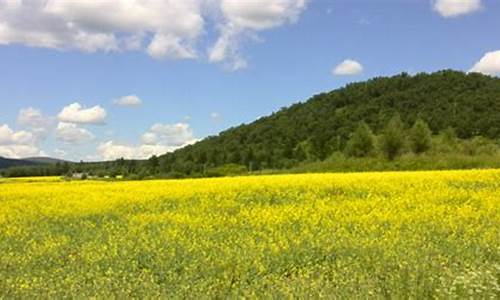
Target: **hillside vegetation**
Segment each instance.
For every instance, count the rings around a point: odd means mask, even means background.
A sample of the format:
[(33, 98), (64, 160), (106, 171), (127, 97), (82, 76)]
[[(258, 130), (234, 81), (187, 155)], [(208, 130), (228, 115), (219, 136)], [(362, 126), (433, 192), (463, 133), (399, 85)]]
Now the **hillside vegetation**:
[[(321, 170), (326, 171), (344, 166), (346, 170), (356, 170), (373, 169), (373, 160), (377, 162), (377, 170), (391, 169), (435, 169), (434, 161), (440, 161), (439, 168), (483, 167), (499, 167), (498, 142), (500, 138), (500, 79), (475, 73), (466, 74), (461, 72), (447, 70), (429, 74), (423, 73), (412, 76), (405, 73), (396, 76), (376, 78), (363, 82), (350, 84), (340, 89), (314, 96), (306, 102), (298, 103), (251, 123), (228, 129), (217, 136), (209, 137), (197, 143), (158, 157), (153, 157), (147, 161), (129, 161), (121, 160), (106, 163), (73, 165), (72, 170), (112, 175), (116, 174), (131, 175), (140, 177), (151, 176), (181, 177), (212, 176), (244, 173), (249, 171), (302, 169), (308, 172), (308, 166), (322, 164)], [(406, 160), (401, 168), (393, 161)], [(21, 174), (34, 175), (31, 171), (24, 170)], [(45, 172), (38, 172), (42, 175), (52, 175)], [(483, 157), (478, 160), (470, 157)], [(65, 171), (69, 168), (58, 168)]]

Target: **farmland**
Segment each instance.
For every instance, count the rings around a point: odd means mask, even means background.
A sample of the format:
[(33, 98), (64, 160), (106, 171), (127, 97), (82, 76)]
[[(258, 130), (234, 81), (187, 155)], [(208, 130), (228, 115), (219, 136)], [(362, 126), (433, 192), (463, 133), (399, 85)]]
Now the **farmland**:
[(457, 297), (498, 298), (500, 294), (500, 170), (278, 175), (205, 179), (130, 181), (64, 181), (54, 178), (0, 179), (0, 298), (51, 297), (164, 297), (197, 298), (256, 297), (265, 295), (270, 297), (383, 298), (444, 298)]

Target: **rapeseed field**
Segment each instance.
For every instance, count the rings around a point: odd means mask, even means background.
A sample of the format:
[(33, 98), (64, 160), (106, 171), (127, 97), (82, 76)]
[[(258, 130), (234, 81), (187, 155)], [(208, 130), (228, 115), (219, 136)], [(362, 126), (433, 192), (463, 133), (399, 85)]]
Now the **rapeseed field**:
[(465, 298), (498, 299), (500, 295), (500, 169), (463, 171), (371, 173), (286, 175), (178, 180), (124, 181), (64, 181), (56, 178), (15, 180), (0, 178), (0, 298), (56, 298), (69, 297), (128, 298), (133, 297), (164, 298), (337, 298), (341, 299), (372, 298)]

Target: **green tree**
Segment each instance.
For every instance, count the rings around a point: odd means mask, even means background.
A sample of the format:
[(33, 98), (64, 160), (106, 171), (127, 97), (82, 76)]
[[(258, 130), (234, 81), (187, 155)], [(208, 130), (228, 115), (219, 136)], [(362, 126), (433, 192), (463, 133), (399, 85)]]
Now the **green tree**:
[(294, 150), (294, 156), (297, 160), (302, 161), (314, 161), (316, 158), (313, 153), (312, 145), (311, 144), (309, 140), (305, 140), (299, 143), (298, 143)]
[(153, 173), (156, 173), (158, 170), (159, 164), (159, 160), (157, 156), (155, 155), (154, 155), (150, 157), (148, 161), (149, 166)]
[(402, 152), (404, 145), (405, 140), (404, 135), (404, 126), (398, 114), (390, 120), (384, 129), (380, 137), (379, 144), (381, 151), (388, 160), (393, 160)]
[(412, 151), (417, 154), (420, 154), (427, 151), (431, 148), (432, 142), (432, 133), (427, 124), (422, 119), (418, 119), (414, 124), (410, 131), (409, 138)]
[(347, 144), (345, 151), (347, 155), (357, 157), (364, 157), (369, 155), (373, 151), (374, 147), (374, 137), (372, 132), (369, 126), (364, 122), (360, 122), (357, 128), (351, 136)]

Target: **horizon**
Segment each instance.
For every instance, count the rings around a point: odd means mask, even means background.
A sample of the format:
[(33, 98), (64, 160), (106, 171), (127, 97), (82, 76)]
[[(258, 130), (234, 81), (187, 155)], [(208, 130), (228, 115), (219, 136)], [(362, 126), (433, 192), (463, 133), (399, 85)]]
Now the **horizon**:
[[(48, 157), (72, 161), (100, 161), (121, 158), (142, 159), (172, 151), (240, 124), (247, 124), (280, 109), (308, 99), (315, 94), (335, 90), (348, 84), (382, 76), (392, 76), (405, 72), (412, 74), (450, 69), (465, 72), (473, 71), (492, 76), (500, 75), (500, 42), (484, 33), (500, 27), (499, 9), (500, 3), (489, 0), (386, 1), (378, 4), (363, 0), (352, 2), (345, 1), (283, 0), (239, 2), (232, 0), (211, 1), (197, 0), (164, 3), (119, 1), (114, 12), (100, 13), (110, 2), (84, 3), (0, 0), (0, 63), (8, 73), (4, 77), (4, 88), (0, 90), (2, 109), (0, 116), (0, 156), (7, 158)], [(132, 5), (135, 13), (124, 14), (124, 5)]]

